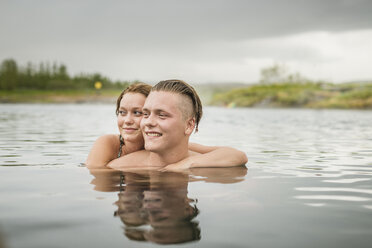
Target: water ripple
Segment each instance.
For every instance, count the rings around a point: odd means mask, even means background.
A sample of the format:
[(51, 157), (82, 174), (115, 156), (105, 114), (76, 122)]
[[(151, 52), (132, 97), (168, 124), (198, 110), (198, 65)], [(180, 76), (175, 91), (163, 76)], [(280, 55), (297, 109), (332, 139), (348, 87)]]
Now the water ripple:
[(351, 178), (347, 179), (343, 179), (327, 180), (323, 180), (323, 182), (335, 183), (342, 184), (349, 184), (359, 182), (368, 181), (372, 180), (369, 178)]
[(320, 192), (351, 192), (368, 194), (372, 194), (372, 189), (367, 189), (349, 188), (342, 188), (336, 187), (338, 188), (326, 187), (297, 187), (299, 188), (295, 188), (295, 190), (302, 191), (308, 191), (315, 192), (313, 191)]
[(342, 201), (359, 202), (370, 201), (371, 199), (369, 198), (353, 196), (339, 195), (301, 195), (299, 196), (298, 196), (293, 197), (297, 199), (308, 200), (331, 200)]

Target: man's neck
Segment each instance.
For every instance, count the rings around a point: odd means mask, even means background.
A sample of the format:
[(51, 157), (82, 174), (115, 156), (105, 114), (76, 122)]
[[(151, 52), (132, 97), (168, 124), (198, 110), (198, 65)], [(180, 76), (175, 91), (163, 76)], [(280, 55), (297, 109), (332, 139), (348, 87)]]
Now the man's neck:
[(178, 146), (173, 149), (163, 152), (165, 153), (150, 152), (149, 155), (149, 164), (154, 165), (161, 166), (165, 166), (180, 161), (189, 156), (188, 143), (186, 145), (182, 145)]

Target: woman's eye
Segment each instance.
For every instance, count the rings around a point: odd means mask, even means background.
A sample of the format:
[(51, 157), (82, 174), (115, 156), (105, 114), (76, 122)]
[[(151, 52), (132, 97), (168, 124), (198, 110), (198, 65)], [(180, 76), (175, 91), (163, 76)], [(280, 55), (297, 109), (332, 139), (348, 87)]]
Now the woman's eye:
[(142, 115), (143, 113), (140, 111), (134, 111), (134, 114), (138, 116)]
[(126, 111), (121, 111), (123, 110), (119, 111), (119, 114), (123, 116), (124, 115), (126, 114)]

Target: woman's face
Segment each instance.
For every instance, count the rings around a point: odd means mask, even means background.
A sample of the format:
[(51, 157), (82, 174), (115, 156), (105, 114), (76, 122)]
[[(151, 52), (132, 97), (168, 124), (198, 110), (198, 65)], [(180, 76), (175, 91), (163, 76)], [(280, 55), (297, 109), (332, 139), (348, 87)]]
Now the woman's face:
[(117, 119), (119, 131), (123, 138), (125, 143), (126, 141), (133, 142), (143, 142), (143, 138), (142, 133), (140, 128), (140, 124), (142, 117), (142, 108), (146, 99), (145, 95), (138, 93), (133, 93), (129, 92), (124, 95), (120, 102), (119, 112), (118, 115), (118, 119)]

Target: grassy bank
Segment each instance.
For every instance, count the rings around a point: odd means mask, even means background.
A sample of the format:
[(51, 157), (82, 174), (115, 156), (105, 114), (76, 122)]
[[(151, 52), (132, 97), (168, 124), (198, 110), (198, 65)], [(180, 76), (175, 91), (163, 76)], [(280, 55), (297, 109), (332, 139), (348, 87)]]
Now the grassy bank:
[(99, 91), (91, 89), (85, 89), (83, 90), (26, 90), (4, 91), (0, 91), (0, 103), (73, 103), (96, 102), (105, 102), (114, 103), (122, 90), (101, 90)]
[(210, 103), (214, 105), (234, 107), (295, 107), (318, 108), (362, 109), (372, 109), (372, 83), (329, 84), (321, 83), (310, 83), (283, 83), (262, 85), (264, 84), (250, 86), (231, 90), (227, 92), (215, 94)]
[[(277, 84), (259, 84), (237, 88), (233, 88), (229, 86), (224, 87), (220, 85), (208, 85), (208, 87), (196, 87), (203, 101), (204, 105), (212, 105), (234, 107), (284, 107), (327, 108), (354, 109), (372, 109), (372, 83), (329, 84), (321, 83), (279, 83)], [(82, 89), (80, 90), (24, 90), (0, 91), (0, 103), (80, 103), (97, 102), (114, 103), (121, 91), (113, 89), (98, 90), (90, 89)]]

